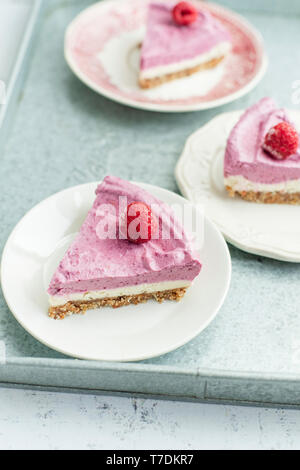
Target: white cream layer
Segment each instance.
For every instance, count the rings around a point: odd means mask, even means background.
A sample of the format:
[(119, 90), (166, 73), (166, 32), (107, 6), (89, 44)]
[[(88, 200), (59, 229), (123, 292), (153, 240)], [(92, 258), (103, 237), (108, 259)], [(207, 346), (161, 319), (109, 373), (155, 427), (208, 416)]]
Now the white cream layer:
[(177, 281), (167, 281), (159, 283), (150, 283), (133, 286), (123, 287), (114, 289), (110, 289), (97, 291), (93, 291), (82, 293), (74, 293), (60, 296), (58, 295), (53, 296), (49, 295), (49, 302), (51, 306), (56, 306), (63, 305), (69, 301), (84, 301), (98, 299), (110, 298), (128, 295), (137, 295), (145, 293), (150, 293), (154, 292), (174, 289), (179, 288), (189, 287), (191, 284), (191, 282), (186, 280), (179, 280)]
[(140, 71), (140, 79), (149, 79), (166, 75), (172, 73), (174, 73), (192, 68), (209, 61), (226, 55), (230, 51), (231, 47), (231, 43), (226, 41), (220, 43), (207, 52), (199, 55), (191, 59), (184, 60), (166, 65), (151, 67)]
[(241, 175), (234, 175), (224, 179), (225, 186), (230, 186), (233, 190), (238, 191), (243, 191), (266, 192), (277, 192), (292, 193), (296, 193), (300, 192), (300, 179), (284, 181), (282, 182), (272, 184), (268, 184), (256, 182), (252, 182)]

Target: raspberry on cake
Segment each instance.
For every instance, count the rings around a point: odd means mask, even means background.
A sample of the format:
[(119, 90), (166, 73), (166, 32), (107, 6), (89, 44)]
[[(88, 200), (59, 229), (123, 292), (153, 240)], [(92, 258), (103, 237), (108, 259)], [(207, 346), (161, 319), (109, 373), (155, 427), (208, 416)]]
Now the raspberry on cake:
[(172, 80), (190, 75), (203, 69), (215, 67), (229, 52), (231, 48), (231, 41), (230, 34), (217, 19), (206, 10), (197, 10), (195, 6), (187, 2), (182, 2), (170, 5), (164, 3), (150, 3), (148, 13), (145, 36), (142, 44), (141, 53), (139, 83), (142, 88), (151, 88)]
[[(160, 302), (164, 300), (180, 300), (195, 277), (199, 274), (201, 266), (190, 239), (174, 216), (171, 208), (141, 188), (117, 177), (107, 176), (96, 190), (96, 198), (78, 234), (61, 261), (53, 276), (48, 290), (50, 307), (49, 316), (55, 319), (62, 319), (67, 315), (83, 313), (87, 310), (105, 306), (117, 307), (144, 302), (152, 298)], [(108, 221), (118, 228), (116, 236), (100, 237), (99, 223), (103, 224), (103, 220), (106, 227)], [(162, 235), (163, 228), (167, 225), (170, 236), (166, 238)], [(124, 219), (128, 220), (124, 231)], [(121, 206), (126, 199), (126, 207)]]
[(300, 167), (299, 136), (285, 109), (279, 109), (274, 101), (270, 98), (264, 98), (248, 109), (241, 117), (231, 132), (228, 138), (224, 162), (224, 181), (227, 190), (231, 196), (238, 195), (247, 200), (256, 202), (296, 204), (300, 204)]
[(185, 2), (180, 2), (174, 6), (173, 11), (172, 9), (173, 18), (176, 23), (180, 25), (187, 25), (192, 23), (197, 20), (198, 13), (197, 9), (192, 5), (191, 4), (184, 1)]
[(296, 153), (298, 148), (299, 142), (299, 137), (297, 132), (295, 128), (288, 122), (283, 121), (271, 128), (267, 133), (265, 137), (263, 145), (263, 149), (275, 158), (281, 160), (285, 159), (292, 155)]

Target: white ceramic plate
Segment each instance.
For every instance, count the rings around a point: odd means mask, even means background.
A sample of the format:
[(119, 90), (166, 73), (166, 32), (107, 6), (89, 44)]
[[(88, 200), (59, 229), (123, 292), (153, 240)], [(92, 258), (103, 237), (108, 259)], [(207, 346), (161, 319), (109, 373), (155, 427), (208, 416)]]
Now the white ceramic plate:
[[(218, 230), (209, 220), (205, 219), (205, 245), (201, 252), (202, 271), (181, 302), (167, 302), (160, 304), (153, 301), (143, 304), (116, 309), (106, 308), (88, 311), (85, 315), (75, 315), (60, 321), (49, 318), (47, 314), (48, 304), (46, 290), (49, 280), (74, 233), (78, 231), (94, 199), (95, 182), (74, 187), (58, 193), (43, 201), (26, 214), (13, 231), (8, 240), (3, 253), (1, 269), (2, 289), (9, 308), (17, 320), (32, 336), (53, 349), (74, 357), (88, 359), (112, 361), (126, 361), (141, 360), (166, 353), (186, 343), (203, 330), (212, 320), (223, 303), (229, 286), (231, 271), (230, 257), (226, 243)], [(182, 197), (163, 189), (145, 184), (139, 185), (167, 203), (181, 205), (188, 203)]]
[[(244, 251), (280, 260), (295, 262), (300, 262), (300, 207), (288, 205), (251, 203), (238, 198), (230, 198), (225, 189), (223, 179), (223, 168), (224, 154), (228, 135), (242, 113), (240, 110), (236, 112), (225, 113), (218, 116), (190, 136), (187, 141), (183, 152), (175, 170), (176, 179), (183, 195), (194, 203), (201, 203), (204, 207), (206, 215), (217, 224), (227, 240)], [(300, 111), (290, 111), (290, 115), (293, 121), (300, 129)]]
[[(181, 112), (212, 108), (232, 101), (247, 93), (256, 86), (263, 76), (267, 65), (267, 61), (261, 36), (245, 19), (229, 10), (211, 3), (197, 2), (200, 8), (209, 10), (231, 32), (232, 42), (232, 52), (219, 66), (149, 90), (139, 89), (138, 80), (140, 45), (143, 39), (149, 0), (109, 0), (97, 3), (86, 9), (75, 18), (67, 29), (65, 37), (65, 58), (70, 67), (80, 80), (95, 91), (111, 99), (126, 105), (154, 111)], [(173, 4), (175, 0), (165, 0)]]

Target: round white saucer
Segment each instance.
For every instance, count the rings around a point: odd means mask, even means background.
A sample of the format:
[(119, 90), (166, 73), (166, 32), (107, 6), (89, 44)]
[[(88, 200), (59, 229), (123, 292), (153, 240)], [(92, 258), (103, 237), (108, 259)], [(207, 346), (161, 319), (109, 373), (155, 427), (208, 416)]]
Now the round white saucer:
[[(223, 302), (229, 287), (231, 272), (230, 256), (226, 243), (218, 230), (207, 218), (204, 222), (204, 244), (200, 254), (203, 265), (201, 272), (180, 303), (167, 301), (162, 304), (151, 301), (147, 303), (118, 309), (106, 308), (88, 311), (85, 315), (75, 315), (60, 321), (49, 318), (47, 314), (48, 305), (47, 292), (48, 282), (73, 234), (78, 231), (93, 201), (96, 182), (67, 189), (52, 196), (38, 204), (22, 218), (9, 237), (2, 256), (1, 271), (2, 289), (9, 308), (19, 323), (34, 337), (46, 345), (62, 353), (79, 358), (110, 361), (129, 361), (140, 360), (164, 354), (184, 344), (202, 331), (214, 318)], [(190, 203), (180, 196), (166, 190), (146, 184), (139, 185), (167, 203), (181, 205)]]
[[(300, 262), (300, 206), (273, 204), (261, 204), (248, 202), (239, 198), (230, 198), (224, 187), (223, 174), (223, 162), (227, 139), (231, 130), (240, 117), (242, 110), (219, 115), (190, 136), (187, 141), (183, 152), (178, 162), (175, 172), (175, 177), (183, 195), (196, 204), (200, 203), (204, 206), (205, 214), (214, 221), (228, 241), (244, 251), (280, 260), (294, 262)], [(290, 110), (290, 116), (300, 129), (300, 112)]]
[(122, 104), (142, 109), (163, 112), (184, 112), (212, 108), (238, 99), (256, 86), (262, 78), (267, 68), (267, 60), (261, 35), (246, 19), (235, 13), (211, 2), (199, 2), (199, 8), (209, 10), (230, 32), (232, 40), (232, 51), (224, 61), (213, 69), (207, 70), (170, 82), (149, 90), (142, 90), (138, 83), (140, 46), (144, 36), (148, 5), (151, 0), (106, 0), (94, 4), (82, 11), (70, 24), (66, 30), (64, 52), (67, 63), (79, 79), (94, 91)]

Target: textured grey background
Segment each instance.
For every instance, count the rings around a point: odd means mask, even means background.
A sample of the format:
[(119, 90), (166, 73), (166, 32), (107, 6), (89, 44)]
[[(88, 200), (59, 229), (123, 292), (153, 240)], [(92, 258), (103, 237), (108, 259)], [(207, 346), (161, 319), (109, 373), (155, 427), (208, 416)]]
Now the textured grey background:
[[(270, 63), (266, 76), (256, 89), (245, 97), (224, 107), (204, 112), (176, 114), (162, 114), (136, 110), (119, 105), (99, 96), (84, 86), (69, 70), (63, 58), (63, 38), (65, 28), (71, 19), (90, 2), (82, 1), (54, 1), (48, 4), (35, 46), (28, 74), (19, 98), (14, 120), (5, 149), (1, 151), (0, 166), (1, 204), (0, 211), (2, 224), (0, 242), (2, 248), (15, 223), (36, 203), (59, 190), (78, 184), (101, 179), (105, 174), (115, 174), (127, 179), (148, 182), (178, 192), (173, 174), (175, 165), (188, 135), (220, 112), (243, 108), (265, 95), (271, 95), (283, 105), (291, 107), (292, 82), (300, 78), (300, 15), (281, 15), (243, 10), (242, 12), (263, 34)], [(233, 265), (232, 285), (225, 303), (216, 319), (201, 335), (175, 352), (145, 362), (172, 366), (216, 368), (235, 371), (298, 372), (300, 365), (299, 266), (260, 258), (230, 248)], [(15, 321), (1, 295), (0, 302), (0, 339), (6, 342), (8, 356), (58, 358), (63, 356), (43, 346), (27, 334)]]

